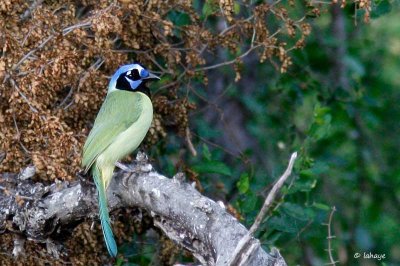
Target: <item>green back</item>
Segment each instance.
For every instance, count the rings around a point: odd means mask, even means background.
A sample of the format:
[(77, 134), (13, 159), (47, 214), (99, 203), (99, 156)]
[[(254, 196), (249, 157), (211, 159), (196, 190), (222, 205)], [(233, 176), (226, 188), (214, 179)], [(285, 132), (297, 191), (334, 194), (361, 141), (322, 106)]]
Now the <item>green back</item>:
[(142, 111), (142, 98), (141, 94), (127, 91), (117, 90), (118, 91), (113, 91), (108, 94), (97, 116), (92, 129), (87, 139), (83, 149), (82, 167), (85, 167), (85, 172), (87, 172), (98, 156), (114, 141), (117, 136), (131, 126), (136, 121), (137, 121)]

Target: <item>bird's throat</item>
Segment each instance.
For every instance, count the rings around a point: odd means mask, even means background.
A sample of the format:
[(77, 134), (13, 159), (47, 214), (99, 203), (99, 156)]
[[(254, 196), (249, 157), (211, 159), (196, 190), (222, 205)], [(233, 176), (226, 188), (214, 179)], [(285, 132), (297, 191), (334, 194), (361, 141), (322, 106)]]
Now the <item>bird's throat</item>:
[(117, 81), (116, 84), (116, 88), (120, 90), (123, 90), (133, 92), (141, 92), (145, 94), (150, 98), (150, 91), (148, 87), (146, 86), (145, 82), (141, 82), (138, 87), (133, 90), (131, 87), (131, 86), (127, 80), (124, 77), (120, 76)]
[(150, 98), (151, 98), (150, 89), (143, 83), (141, 84), (140, 84), (138, 88), (135, 91), (144, 93), (145, 94)]

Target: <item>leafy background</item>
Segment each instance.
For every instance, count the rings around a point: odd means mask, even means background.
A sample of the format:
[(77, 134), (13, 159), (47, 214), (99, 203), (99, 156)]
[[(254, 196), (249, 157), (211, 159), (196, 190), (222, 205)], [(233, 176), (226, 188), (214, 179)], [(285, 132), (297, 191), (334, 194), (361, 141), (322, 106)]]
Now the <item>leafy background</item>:
[[(333, 259), (343, 265), (396, 265), (400, 263), (400, 171), (397, 160), (400, 143), (398, 119), (400, 115), (399, 98), (400, 44), (399, 3), (395, 1), (358, 1), (334, 5), (320, 1), (279, 1), (271, 6), (260, 1), (149, 1), (139, 3), (116, 1), (74, 1), (62, 3), (55, 1), (4, 1), (0, 6), (2, 17), (0, 76), (4, 81), (0, 88), (1, 156), (1, 171), (15, 172), (30, 164), (37, 166), (37, 180), (73, 179), (79, 167), (81, 146), (104, 96), (108, 77), (118, 65), (137, 59), (163, 76), (162, 82), (152, 85), (156, 117), (144, 147), (161, 173), (171, 176), (182, 170), (204, 195), (226, 202), (229, 211), (250, 227), (273, 183), (285, 169), (290, 153), (299, 151), (294, 173), (256, 234), (266, 249), (277, 246), (289, 265), (321, 265), (329, 263), (327, 223), (332, 207), (336, 208), (330, 226), (336, 238), (331, 239)], [(192, 261), (190, 254), (181, 250), (155, 230), (146, 214), (139, 210), (126, 210), (115, 214), (115, 229), (119, 238), (121, 255), (115, 263), (119, 265), (171, 265), (176, 261)], [(27, 257), (18, 261), (24, 265), (41, 263), (62, 264), (70, 262), (75, 265), (102, 264), (108, 261), (98, 225), (91, 231), (90, 220), (76, 228), (66, 245), (66, 255), (57, 260), (48, 255), (41, 244), (27, 243)], [(15, 265), (11, 257), (12, 241), (11, 236), (2, 236), (0, 259), (10, 265)], [(355, 252), (387, 255), (383, 261), (353, 258)], [(33, 49), (33, 54), (18, 66), (19, 61)], [(72, 32), (67, 31), (71, 25), (77, 25)], [(55, 36), (40, 46), (51, 34)], [(127, 219), (135, 221), (125, 226)]]

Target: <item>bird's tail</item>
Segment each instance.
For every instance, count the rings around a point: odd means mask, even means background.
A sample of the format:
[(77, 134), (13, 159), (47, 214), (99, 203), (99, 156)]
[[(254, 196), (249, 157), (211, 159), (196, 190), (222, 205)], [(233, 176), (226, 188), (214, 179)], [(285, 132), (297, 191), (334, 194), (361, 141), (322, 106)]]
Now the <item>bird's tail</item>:
[(105, 184), (101, 180), (101, 174), (100, 170), (96, 164), (92, 168), (93, 179), (94, 179), (98, 191), (99, 207), (99, 214), (101, 222), (102, 229), (106, 245), (109, 253), (112, 257), (116, 257), (117, 253), (117, 247), (111, 227), (110, 220), (107, 203), (106, 192)]

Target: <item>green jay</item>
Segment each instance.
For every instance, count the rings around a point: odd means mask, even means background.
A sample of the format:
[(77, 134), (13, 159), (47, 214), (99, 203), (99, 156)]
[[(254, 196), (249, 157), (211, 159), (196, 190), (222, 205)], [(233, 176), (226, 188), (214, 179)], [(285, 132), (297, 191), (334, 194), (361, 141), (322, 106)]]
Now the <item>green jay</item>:
[(117, 254), (117, 247), (111, 227), (107, 204), (106, 191), (112, 177), (116, 162), (133, 152), (140, 144), (143, 140), (151, 124), (153, 116), (153, 107), (150, 98), (150, 92), (145, 82), (152, 80), (157, 80), (160, 78), (151, 73), (140, 64), (135, 63), (120, 67), (112, 77), (109, 84), (107, 95), (96, 118), (92, 129), (84, 145), (83, 152), (82, 165), (87, 173), (90, 170), (98, 191), (99, 209), (99, 214), (104, 237), (107, 248), (111, 256), (115, 257)]

